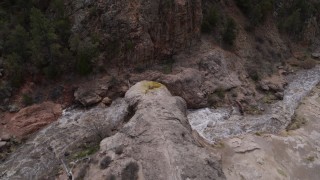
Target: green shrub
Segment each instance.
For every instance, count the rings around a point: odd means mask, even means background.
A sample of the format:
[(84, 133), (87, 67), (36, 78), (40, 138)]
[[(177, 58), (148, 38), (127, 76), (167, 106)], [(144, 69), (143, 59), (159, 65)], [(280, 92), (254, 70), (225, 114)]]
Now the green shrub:
[(249, 75), (249, 76), (253, 81), (257, 82), (261, 80), (259, 73), (258, 74), (257, 70), (252, 70), (254, 71), (248, 71)]
[(89, 15), (90, 17), (94, 17), (98, 15), (98, 11), (96, 6), (94, 6), (90, 8), (89, 11)]
[(126, 51), (130, 51), (134, 49), (135, 46), (133, 41), (129, 40), (128, 40), (125, 45), (125, 47)]
[(297, 10), (287, 17), (284, 21), (280, 22), (279, 27), (280, 29), (285, 31), (290, 34), (293, 35), (299, 34), (302, 30), (303, 26), (303, 22), (301, 20), (301, 15), (299, 11)]
[(137, 65), (134, 69), (134, 71), (138, 73), (142, 73), (147, 70), (147, 66), (145, 65)]
[(29, 106), (33, 104), (34, 102), (33, 98), (26, 94), (23, 94), (22, 98), (22, 102), (25, 106)]
[(23, 81), (23, 66), (22, 61), (20, 56), (15, 53), (11, 54), (9, 54), (5, 59), (5, 65), (8, 76), (10, 79), (11, 85), (14, 87), (19, 87), (22, 85)]
[(225, 95), (225, 91), (224, 90), (219, 88), (219, 89), (216, 90), (215, 93), (220, 99), (224, 99)]
[(121, 50), (121, 45), (120, 41), (116, 40), (114, 41), (112, 41), (107, 44), (105, 50), (107, 54), (108, 58), (112, 59), (113, 58), (117, 57), (120, 54)]
[(46, 77), (50, 79), (52, 79), (56, 78), (59, 74), (59, 72), (56, 66), (57, 65), (51, 64), (53, 65), (50, 65), (44, 68), (43, 71)]
[(76, 66), (76, 71), (81, 75), (87, 75), (91, 73), (92, 71), (92, 64), (90, 60), (91, 59), (89, 59), (84, 56), (80, 56), (80, 57), (81, 58), (77, 59)]
[(254, 25), (258, 25), (263, 23), (266, 19), (267, 15), (272, 12), (274, 4), (274, 0), (236, 0), (236, 3), (237, 5), (245, 15), (249, 18), (250, 22)]
[(138, 178), (139, 165), (138, 164), (134, 162), (130, 162), (130, 163), (126, 165), (126, 167), (122, 170), (121, 177), (122, 180), (137, 180)]
[(110, 81), (110, 86), (115, 86), (119, 84), (119, 80), (114, 76), (113, 75)]
[(107, 176), (106, 179), (107, 180), (116, 180), (116, 176), (112, 174), (111, 174)]
[(225, 26), (225, 28), (223, 34), (223, 40), (226, 44), (231, 46), (233, 45), (236, 38), (236, 26), (235, 22), (232, 18), (228, 18), (227, 23)]
[(204, 33), (208, 33), (212, 31), (214, 27), (218, 24), (219, 20), (219, 15), (218, 11), (215, 7), (211, 7), (206, 14), (203, 19), (203, 21), (201, 27), (201, 31)]
[(164, 0), (164, 2), (163, 0), (165, 7), (169, 7), (169, 8), (173, 7), (174, 3), (174, 0)]
[(73, 50), (76, 54), (76, 71), (81, 75), (86, 75), (92, 72), (93, 65), (92, 64), (93, 61), (92, 60), (97, 56), (98, 52), (98, 43), (93, 43), (91, 39), (89, 38), (88, 38), (84, 40), (80, 40), (79, 36), (75, 35), (72, 39), (71, 37), (70, 44), (71, 50)]
[(121, 155), (122, 154), (124, 150), (124, 146), (123, 145), (119, 145), (119, 146), (115, 148), (115, 152), (117, 155)]
[(112, 162), (112, 160), (110, 156), (107, 156), (103, 158), (100, 162), (100, 169), (105, 169), (109, 167), (109, 166)]
[(284, 5), (280, 7), (279, 12), (279, 22), (278, 20), (279, 28), (280, 30), (288, 33), (293, 37), (297, 39), (301, 38), (299, 37), (305, 26), (305, 22), (306, 22), (312, 17), (320, 13), (319, 5), (320, 3), (304, 0), (293, 0), (293, 2)]
[(291, 130), (295, 130), (300, 128), (302, 126), (306, 125), (307, 121), (304, 117), (300, 116), (295, 114), (292, 119), (290, 123), (286, 128), (287, 131)]
[(99, 150), (99, 145), (93, 145), (89, 146), (83, 147), (85, 148), (80, 151), (74, 154), (72, 158), (75, 159), (79, 159), (83, 158), (87, 156), (93, 155), (95, 153)]
[(166, 74), (170, 74), (171, 73), (173, 68), (173, 63), (174, 65), (175, 61), (173, 58), (167, 58), (169, 59), (165, 60), (161, 63), (162, 67), (162, 72)]

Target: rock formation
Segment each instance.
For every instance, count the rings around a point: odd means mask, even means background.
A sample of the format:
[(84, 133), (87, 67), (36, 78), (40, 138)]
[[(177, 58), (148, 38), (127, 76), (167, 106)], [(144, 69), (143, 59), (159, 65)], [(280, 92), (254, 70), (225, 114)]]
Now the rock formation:
[(226, 175), (227, 179), (238, 179), (241, 177), (245, 179), (260, 179), (264, 180), (275, 179), (305, 179), (314, 180), (319, 179), (320, 157), (319, 150), (320, 146), (318, 142), (320, 135), (319, 117), (320, 107), (319, 94), (320, 90), (318, 85), (311, 93), (311, 95), (302, 101), (302, 105), (297, 109), (295, 118), (293, 119), (293, 123), (297, 124), (296, 129), (276, 135), (270, 134), (257, 133), (254, 135), (249, 135), (241, 136), (224, 140), (225, 149), (223, 149), (223, 168)]
[(94, 0), (92, 1), (70, 1), (67, 7), (72, 15), (74, 24), (72, 29), (74, 33), (84, 33), (90, 29), (102, 35), (102, 42), (105, 46), (106, 56), (110, 58), (117, 56), (121, 59), (124, 59), (126, 64), (141, 63), (151, 63), (149, 61), (169, 56), (178, 51), (190, 46), (195, 41), (200, 38), (200, 28), (202, 16), (201, 0), (142, 0), (134, 1), (128, 0), (114, 1), (100, 1)]
[[(23, 178), (36, 179), (54, 177), (57, 170), (65, 164), (70, 167), (74, 166), (73, 177), (89, 179), (105, 179), (109, 177), (120, 177), (124, 179), (128, 177), (135, 177), (143, 179), (157, 179), (161, 180), (174, 179), (225, 179), (218, 156), (201, 146), (193, 137), (191, 128), (186, 117), (186, 104), (183, 98), (172, 96), (165, 86), (159, 83), (148, 81), (142, 81), (130, 88), (123, 99), (116, 100), (109, 108), (103, 109), (96, 107), (88, 111), (83, 112), (76, 110), (66, 111), (59, 120), (40, 132), (9, 157), (7, 161), (0, 165), (0, 179), (16, 179)], [(79, 145), (88, 144), (92, 147), (101, 140), (99, 151), (87, 165), (78, 155), (88, 150), (79, 151)], [(131, 117), (130, 108), (135, 113)], [(57, 176), (62, 179), (64, 174)]]

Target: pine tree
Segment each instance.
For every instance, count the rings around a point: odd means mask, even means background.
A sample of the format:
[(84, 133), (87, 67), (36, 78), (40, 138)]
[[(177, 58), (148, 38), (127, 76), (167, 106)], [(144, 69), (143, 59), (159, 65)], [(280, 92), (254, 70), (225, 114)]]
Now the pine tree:
[(54, 31), (54, 27), (53, 29), (51, 22), (44, 15), (39, 9), (33, 8), (32, 8), (30, 17), (31, 33), (31, 40), (29, 45), (31, 52), (31, 57), (35, 65), (39, 67), (43, 67), (48, 65), (49, 64), (54, 61), (54, 56), (52, 50), (52, 44), (54, 44), (58, 38)]

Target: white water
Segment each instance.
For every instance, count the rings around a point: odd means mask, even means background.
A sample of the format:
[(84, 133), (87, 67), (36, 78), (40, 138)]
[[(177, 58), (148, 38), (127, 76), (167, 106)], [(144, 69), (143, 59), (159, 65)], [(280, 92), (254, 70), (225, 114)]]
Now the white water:
[(310, 70), (303, 70), (298, 72), (289, 78), (289, 83), (284, 92), (284, 99), (271, 105), (270, 110), (261, 115), (255, 115), (242, 116), (233, 108), (223, 108), (213, 109), (207, 108), (195, 110), (188, 110), (188, 119), (192, 129), (196, 130), (200, 135), (210, 143), (214, 143), (218, 140), (247, 133), (260, 132), (268, 132), (275, 133), (285, 128), (290, 122), (295, 110), (303, 98), (308, 95), (313, 88), (320, 82), (320, 65)]

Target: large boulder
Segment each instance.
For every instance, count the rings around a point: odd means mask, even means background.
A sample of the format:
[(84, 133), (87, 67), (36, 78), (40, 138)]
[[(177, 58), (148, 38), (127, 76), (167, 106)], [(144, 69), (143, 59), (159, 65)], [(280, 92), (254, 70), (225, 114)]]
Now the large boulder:
[(74, 96), (76, 101), (80, 102), (83, 106), (90, 106), (98, 103), (103, 99), (98, 94), (90, 89), (80, 88), (79, 89), (75, 91)]
[(186, 100), (189, 108), (193, 108), (195, 109), (207, 106), (209, 105), (208, 100), (208, 96), (218, 90), (223, 91), (228, 91), (246, 84), (240, 79), (243, 74), (242, 66), (239, 62), (239, 58), (218, 48), (203, 52), (199, 52), (190, 57), (184, 54), (177, 57), (176, 67), (174, 73), (167, 75), (163, 75), (156, 80), (166, 85), (171, 92), (175, 95), (180, 96)]
[(315, 53), (317, 52), (313, 53), (312, 52), (311, 56), (316, 59), (319, 59), (320, 57), (320, 53)]
[(283, 92), (285, 87), (287, 84), (287, 83), (284, 77), (280, 75), (274, 75), (270, 77), (268, 77), (264, 79), (259, 82), (260, 88), (265, 91), (279, 92)]
[(110, 76), (106, 76), (104, 77), (86, 82), (81, 84), (78, 88), (74, 93), (74, 97), (76, 101), (80, 102), (83, 106), (91, 106), (96, 104), (102, 101), (103, 99), (103, 97), (107, 96), (108, 91), (112, 83), (112, 79)]
[(192, 108), (195, 107), (200, 107), (205, 106), (207, 102), (206, 101), (205, 95), (201, 90), (201, 86), (203, 82), (203, 78), (198, 70), (190, 68), (185, 68), (180, 72), (176, 74), (174, 74), (166, 75), (160, 78), (159, 81), (167, 85), (170, 90), (173, 94), (178, 95), (184, 98), (187, 102), (188, 106)]
[(8, 123), (8, 127), (15, 135), (19, 137), (23, 137), (39, 130), (45, 126), (55, 121), (60, 117), (62, 113), (62, 109), (60, 105), (52, 102), (44, 102), (44, 103), (33, 105), (20, 110), (20, 111), (11, 118)]

